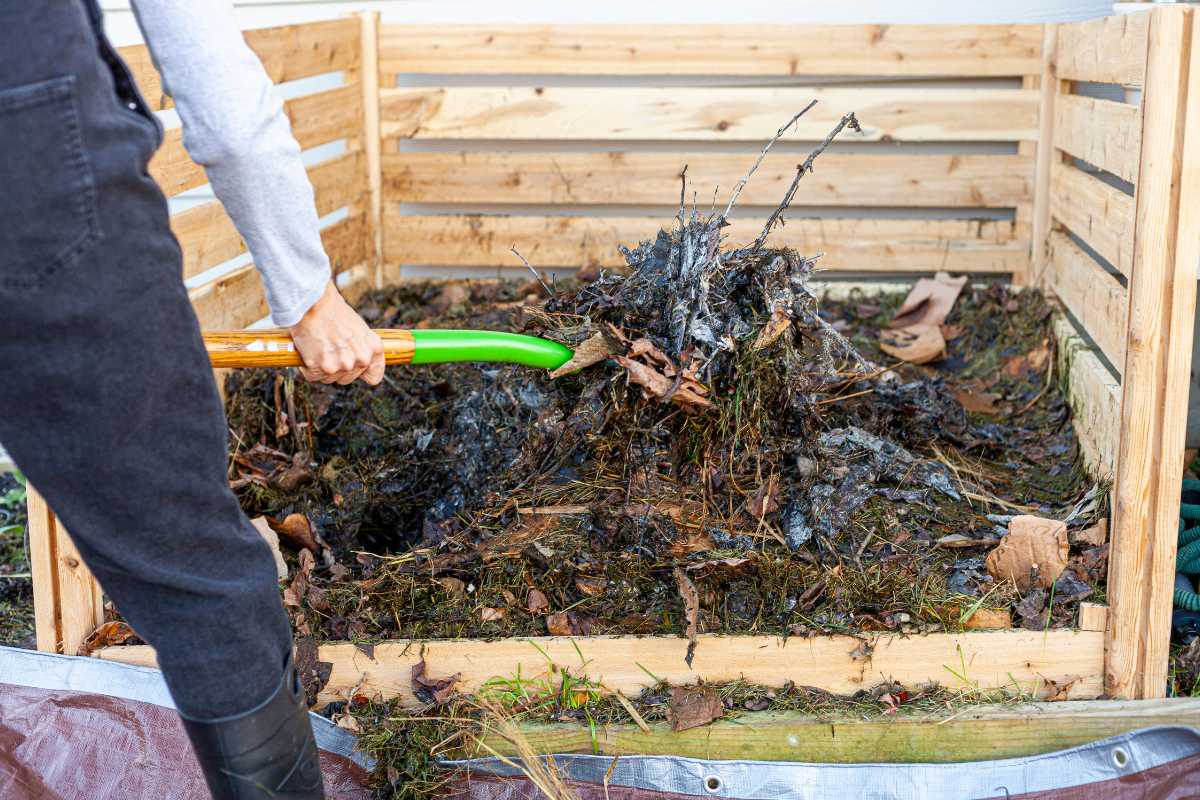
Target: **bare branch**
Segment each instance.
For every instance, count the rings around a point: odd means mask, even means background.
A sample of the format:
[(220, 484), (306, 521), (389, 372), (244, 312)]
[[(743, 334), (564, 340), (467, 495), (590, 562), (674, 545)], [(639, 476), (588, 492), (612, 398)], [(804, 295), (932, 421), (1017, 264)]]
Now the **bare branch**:
[(773, 145), (777, 141), (805, 114), (819, 102), (815, 98), (804, 108), (796, 114), (783, 126), (777, 132), (774, 137), (767, 142), (757, 159), (748, 172), (736, 185), (725, 210), (722, 215), (722, 219), (728, 219), (735, 204), (748, 181), (758, 168)]
[(549, 297), (554, 297), (555, 293), (545, 282), (541, 276), (525, 257), (516, 249), (514, 244), (510, 249), (512, 253), (518, 257), (525, 265), (546, 292)]

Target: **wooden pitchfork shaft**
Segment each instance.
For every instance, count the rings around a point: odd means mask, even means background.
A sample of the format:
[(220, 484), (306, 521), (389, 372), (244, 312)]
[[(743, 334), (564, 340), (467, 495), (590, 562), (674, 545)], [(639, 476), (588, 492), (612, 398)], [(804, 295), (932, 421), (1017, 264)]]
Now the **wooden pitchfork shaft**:
[[(302, 366), (302, 361), (287, 330), (264, 330), (211, 333), (204, 334), (204, 340), (212, 365), (217, 368), (246, 368)], [(390, 365), (411, 364), (415, 350), (414, 338), (411, 330), (376, 330), (384, 344), (385, 362)]]

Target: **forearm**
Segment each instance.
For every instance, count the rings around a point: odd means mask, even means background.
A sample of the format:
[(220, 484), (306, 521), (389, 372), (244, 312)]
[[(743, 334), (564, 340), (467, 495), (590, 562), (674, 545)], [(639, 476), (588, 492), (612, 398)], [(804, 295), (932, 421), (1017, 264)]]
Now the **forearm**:
[(262, 276), (274, 324), (286, 327), (296, 324), (321, 296), (330, 278), (330, 264), (321, 244), (313, 192), (283, 108), (260, 61), (243, 41), (228, 0), (134, 0), (134, 8), (144, 35), (183, 122), (184, 142), (192, 158), (205, 168), (214, 190), (246, 242)]

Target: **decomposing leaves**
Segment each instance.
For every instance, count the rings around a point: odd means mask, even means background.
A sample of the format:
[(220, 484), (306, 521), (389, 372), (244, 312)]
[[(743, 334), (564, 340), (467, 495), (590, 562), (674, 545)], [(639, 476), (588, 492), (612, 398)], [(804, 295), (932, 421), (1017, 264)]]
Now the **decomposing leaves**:
[(767, 323), (760, 331), (752, 347), (755, 351), (764, 349), (773, 343), (789, 329), (793, 320), (782, 305), (776, 304)]
[(411, 686), (418, 699), (427, 704), (443, 705), (453, 698), (456, 692), (456, 687), (461, 677), (459, 673), (443, 678), (432, 678), (427, 673), (427, 665), (423, 656), (411, 669)]
[(570, 612), (557, 612), (547, 616), (546, 621), (547, 631), (554, 636), (584, 636), (589, 635), (592, 628), (592, 620), (585, 617), (578, 616)]
[(749, 507), (750, 515), (759, 520), (779, 510), (780, 504), (779, 483), (776, 475), (771, 475), (766, 481), (762, 483), (750, 500)]
[(577, 576), (574, 582), (577, 589), (586, 597), (598, 597), (605, 593), (608, 583), (607, 579), (601, 577)]
[(1070, 699), (1070, 692), (1075, 685), (1080, 680), (1080, 676), (1072, 676), (1072, 677), (1059, 681), (1048, 679), (1044, 679), (1044, 686), (1042, 692), (1042, 700), (1049, 702), (1058, 702)]
[(715, 689), (707, 686), (695, 686), (691, 687), (673, 686), (671, 692), (667, 712), (667, 717), (674, 732), (678, 732), (707, 725), (723, 716), (725, 711), (721, 698)]
[(485, 606), (480, 608), (480, 617), (483, 622), (495, 622), (502, 621), (505, 617), (506, 613), (506, 609)]
[(137, 634), (133, 630), (125, 621), (116, 620), (106, 622), (99, 626), (91, 633), (80, 647), (79, 655), (86, 656), (99, 649), (112, 646), (123, 645), (136, 638)]
[(320, 553), (324, 548), (307, 517), (303, 514), (293, 513), (281, 520), (269, 517), (266, 518), (272, 529), (279, 534), (280, 538), (295, 549), (307, 549), (315, 555)]
[(1031, 574), (1036, 573), (1038, 586), (1049, 589), (1067, 565), (1069, 546), (1066, 523), (1029, 515), (1019, 515), (1012, 518), (1009, 524), (1008, 533), (987, 557), (986, 564), (989, 574), (997, 580), (1012, 580), (1022, 592), (1031, 588)]
[(686, 409), (709, 408), (712, 404), (705, 396), (708, 390), (693, 379), (681, 378), (678, 382), (665, 376), (653, 367), (623, 356), (615, 356), (616, 361), (626, 370), (630, 382), (643, 387), (643, 394), (648, 398), (673, 401)]
[(318, 695), (325, 687), (332, 673), (333, 663), (319, 660), (319, 650), (315, 640), (311, 637), (301, 637), (296, 640), (295, 649), (295, 665), (299, 674), (300, 681), (305, 693), (308, 707), (314, 706), (317, 702)]
[(526, 604), (526, 608), (530, 613), (535, 614), (541, 613), (549, 608), (549, 600), (543, 592), (535, 588), (531, 588), (527, 594)]
[(962, 389), (954, 393), (955, 398), (965, 410), (971, 413), (993, 415), (1001, 412), (996, 403), (1001, 399), (997, 395), (986, 392), (978, 392)]
[(597, 332), (576, 347), (572, 356), (566, 363), (549, 373), (551, 378), (555, 378), (572, 373), (605, 360), (617, 351), (603, 333)]

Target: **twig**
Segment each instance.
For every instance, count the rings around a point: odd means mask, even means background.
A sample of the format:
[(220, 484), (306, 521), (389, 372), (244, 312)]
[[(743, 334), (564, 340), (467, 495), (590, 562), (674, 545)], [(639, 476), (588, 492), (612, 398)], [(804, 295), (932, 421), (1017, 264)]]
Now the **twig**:
[(547, 293), (548, 297), (554, 297), (555, 293), (545, 282), (541, 276), (525, 257), (516, 249), (514, 244), (510, 249), (512, 253), (518, 257), (526, 266)]
[(847, 126), (856, 131), (862, 130), (853, 112), (844, 116), (841, 120), (826, 137), (797, 168), (797, 172), (781, 203), (769, 217), (760, 234), (751, 247), (752, 250), (760, 249), (777, 221), (785, 210), (790, 206), (800, 181), (806, 173), (812, 171), (812, 165), (816, 158), (820, 156), (838, 134)]
[(736, 185), (725, 210), (722, 215), (722, 219), (728, 219), (735, 204), (749, 179), (756, 171), (775, 142), (779, 140), (798, 120), (802, 116), (818, 103), (814, 98), (808, 105), (795, 115), (783, 126), (777, 132), (774, 137), (767, 142), (757, 159), (748, 172)]

